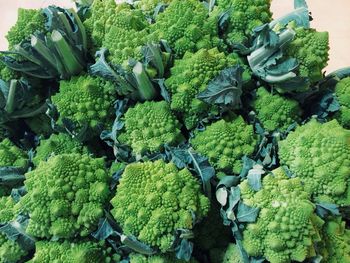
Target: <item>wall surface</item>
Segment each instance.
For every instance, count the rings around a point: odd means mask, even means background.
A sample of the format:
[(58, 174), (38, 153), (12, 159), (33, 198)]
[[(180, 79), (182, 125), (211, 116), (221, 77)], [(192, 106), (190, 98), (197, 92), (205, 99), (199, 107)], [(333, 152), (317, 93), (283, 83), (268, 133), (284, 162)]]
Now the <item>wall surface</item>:
[[(350, 4), (350, 0), (334, 0), (330, 1), (314, 0), (307, 0), (314, 19), (311, 24), (315, 28), (320, 31), (330, 31), (330, 45), (331, 47), (329, 64), (326, 70), (329, 72), (345, 66), (350, 66), (350, 15), (349, 17)], [(26, 8), (35, 8), (44, 7), (50, 4), (54, 4), (66, 7), (70, 7), (74, 6), (71, 0), (37, 0), (33, 1), (23, 0), (0, 0), (0, 10), (2, 10), (2, 16), (0, 22), (0, 50), (5, 50), (7, 47), (7, 43), (5, 37), (7, 31), (16, 20), (17, 12), (17, 8), (21, 7)], [(293, 0), (272, 0), (272, 10), (275, 17), (278, 17), (293, 9)]]

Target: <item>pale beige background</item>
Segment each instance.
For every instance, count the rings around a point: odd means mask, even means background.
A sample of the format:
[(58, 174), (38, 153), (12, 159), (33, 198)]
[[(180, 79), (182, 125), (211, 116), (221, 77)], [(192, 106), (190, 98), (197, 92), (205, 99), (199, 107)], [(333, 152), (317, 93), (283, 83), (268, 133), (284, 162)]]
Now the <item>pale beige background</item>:
[[(311, 10), (314, 20), (312, 26), (321, 31), (330, 31), (330, 43), (331, 47), (329, 64), (327, 68), (328, 73), (341, 67), (350, 66), (350, 17), (349, 13), (350, 9), (350, 0), (334, 0), (330, 1), (320, 0), (308, 0), (309, 8)], [(26, 0), (0, 0), (1, 19), (0, 22), (0, 50), (5, 50), (7, 47), (7, 43), (4, 36), (11, 25), (15, 23), (17, 14), (17, 7), (32, 8), (44, 7), (50, 4), (54, 4), (66, 7), (71, 7), (75, 5), (69, 0), (36, 0), (32, 1)], [(275, 17), (280, 16), (293, 9), (293, 0), (272, 0), (272, 10)]]

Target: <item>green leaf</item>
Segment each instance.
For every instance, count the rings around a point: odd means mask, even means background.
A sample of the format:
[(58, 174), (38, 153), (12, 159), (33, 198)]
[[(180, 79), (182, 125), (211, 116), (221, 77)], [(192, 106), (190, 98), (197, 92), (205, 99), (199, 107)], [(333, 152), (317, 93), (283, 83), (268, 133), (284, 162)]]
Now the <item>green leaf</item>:
[(123, 234), (121, 234), (121, 242), (128, 247), (134, 251), (141, 254), (148, 255), (152, 255), (156, 253), (151, 247), (139, 241), (136, 237), (132, 236), (127, 236)]
[(255, 191), (259, 191), (262, 187), (262, 181), (261, 183), (262, 175), (266, 172), (262, 169), (264, 168), (260, 165), (256, 165), (252, 167), (254, 168), (250, 170), (249, 171), (247, 177), (248, 183), (253, 190)]
[(193, 249), (193, 243), (186, 239), (182, 239), (180, 243), (175, 249), (176, 258), (181, 260), (188, 261), (192, 258), (191, 257)]
[(209, 104), (213, 104), (233, 109), (237, 109), (241, 107), (242, 84), (242, 80), (243, 68), (239, 65), (222, 70), (220, 74), (213, 80), (209, 82), (207, 89), (202, 92), (198, 94), (197, 98)]
[(113, 228), (110, 224), (108, 218), (101, 218), (99, 221), (98, 225), (98, 229), (90, 235), (99, 240), (104, 240), (106, 239), (115, 233), (114, 229)]
[(237, 215), (236, 215), (238, 222), (244, 222), (251, 223), (255, 222), (258, 216), (260, 209), (256, 207), (251, 207), (247, 205), (246, 205), (242, 202), (241, 201), (238, 205), (237, 211)]
[(320, 217), (324, 219), (328, 216), (330, 215), (335, 216), (339, 216), (340, 214), (339, 208), (338, 205), (329, 203), (316, 203), (316, 212)]

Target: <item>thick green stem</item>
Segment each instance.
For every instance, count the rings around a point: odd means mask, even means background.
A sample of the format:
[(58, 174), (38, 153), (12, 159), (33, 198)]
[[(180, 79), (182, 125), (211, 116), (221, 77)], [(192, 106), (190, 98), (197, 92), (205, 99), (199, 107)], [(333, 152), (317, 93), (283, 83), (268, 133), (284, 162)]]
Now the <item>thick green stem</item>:
[(76, 24), (78, 25), (79, 31), (81, 33), (81, 37), (83, 45), (84, 53), (86, 52), (87, 48), (87, 37), (85, 28), (79, 17), (75, 11), (73, 10), (75, 9), (69, 9), (70, 13), (71, 12), (75, 19)]
[(141, 99), (146, 100), (150, 100), (154, 99), (157, 95), (157, 93), (146, 72), (144, 68), (142, 63), (138, 62), (137, 62), (133, 69), (133, 73), (138, 84), (139, 94), (140, 92)]
[(52, 56), (52, 52), (47, 48), (44, 42), (40, 39), (33, 35), (31, 38), (31, 44), (34, 49), (46, 60), (55, 68), (56, 68), (57, 63), (58, 63), (56, 59)]
[(60, 32), (56, 30), (53, 30), (51, 37), (54, 44), (58, 53), (59, 53), (63, 63), (69, 74), (70, 75), (76, 75), (82, 71), (83, 67), (76, 58), (73, 51)]
[(9, 93), (7, 98), (7, 102), (5, 108), (6, 112), (10, 114), (14, 111), (15, 104), (14, 106), (14, 100), (17, 87), (17, 80), (11, 80), (10, 84)]

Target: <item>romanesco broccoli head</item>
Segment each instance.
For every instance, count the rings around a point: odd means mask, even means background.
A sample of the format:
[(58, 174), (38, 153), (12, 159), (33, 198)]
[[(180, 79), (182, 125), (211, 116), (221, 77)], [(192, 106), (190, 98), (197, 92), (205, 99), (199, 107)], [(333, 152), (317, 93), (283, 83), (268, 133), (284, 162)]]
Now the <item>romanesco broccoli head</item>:
[(350, 77), (348, 77), (343, 79), (338, 82), (335, 88), (335, 94), (338, 101), (340, 105), (340, 112), (336, 113), (335, 117), (341, 125), (345, 128), (349, 129), (350, 127)]
[(33, 159), (33, 163), (37, 166), (40, 161), (46, 161), (49, 157), (66, 153), (79, 153), (81, 154), (88, 153), (87, 149), (79, 142), (71, 137), (70, 135), (62, 133), (57, 134), (52, 134), (48, 139), (44, 139), (40, 141), (40, 145), (36, 149), (36, 153)]
[(86, 236), (93, 231), (103, 214), (104, 205), (109, 198), (110, 192), (108, 184), (110, 177), (109, 173), (105, 170), (105, 164), (103, 158), (93, 158), (87, 155), (75, 154), (64, 154), (51, 157), (46, 162), (42, 161), (35, 170), (26, 173), (25, 185), (28, 192), (20, 201), (15, 209), (26, 211), (30, 217), (27, 233), (36, 237), (48, 238), (54, 236), (60, 238), (71, 238), (75, 236)]
[(158, 160), (153, 162), (135, 163), (127, 165), (118, 185), (115, 197), (110, 201), (114, 208), (110, 211), (115, 219), (123, 227), (123, 232), (127, 235), (133, 235), (141, 241), (151, 246), (158, 247), (163, 253), (171, 248), (174, 240), (174, 234), (177, 229), (192, 229), (194, 225), (193, 216), (200, 220), (206, 215), (209, 209), (209, 201), (201, 192), (199, 181), (186, 169), (179, 170), (173, 163), (166, 163), (162, 160)]
[(329, 36), (328, 32), (318, 32), (314, 29), (308, 28), (296, 27), (293, 23), (289, 25), (296, 33), (294, 40), (287, 46), (286, 51), (286, 55), (289, 57), (296, 58), (299, 64), (298, 70), (300, 77), (306, 77), (311, 83), (316, 82), (323, 78), (322, 70), (326, 67), (329, 57)]
[(136, 154), (141, 154), (147, 151), (150, 152), (155, 152), (161, 150), (164, 144), (175, 145), (179, 143), (183, 140), (183, 137), (180, 130), (181, 126), (179, 122), (173, 114), (168, 103), (164, 101), (156, 102), (152, 101), (148, 101), (143, 103), (138, 103), (134, 108), (129, 108), (125, 114), (124, 119), (125, 124), (124, 127), (124, 131), (118, 138), (119, 141), (130, 146)]
[[(13, 263), (18, 262), (21, 258), (28, 253), (22, 249), (18, 243), (14, 240), (9, 239), (6, 234), (0, 230), (0, 262)], [(0, 197), (0, 224), (4, 224), (10, 221), (14, 218), (15, 214), (14, 209), (15, 202), (11, 197), (7, 196), (8, 197)]]
[(176, 57), (180, 58), (184, 55), (186, 51), (194, 52), (205, 47), (207, 49), (222, 45), (218, 36), (218, 16), (209, 16), (209, 11), (200, 1), (194, 0), (189, 0), (185, 1), (181, 0), (173, 0), (169, 5), (164, 12), (162, 12), (155, 18), (156, 22), (151, 25), (151, 32), (159, 37), (157, 39), (165, 39), (174, 51)]
[(148, 257), (140, 254), (131, 253), (129, 257), (130, 257), (130, 263), (187, 263), (196, 263), (198, 262), (194, 259), (191, 259), (188, 261), (178, 259), (172, 254), (157, 255), (149, 256)]
[(284, 131), (292, 124), (300, 121), (301, 117), (301, 109), (297, 101), (288, 98), (277, 94), (273, 94), (262, 87), (257, 90), (257, 96), (255, 100), (252, 105), (256, 112), (257, 117), (262, 124), (265, 129), (269, 131), (279, 130)]
[(319, 231), (318, 227), (323, 221), (314, 213), (315, 207), (310, 200), (311, 194), (304, 189), (300, 178), (295, 178), (289, 179), (282, 168), (277, 168), (273, 173), (264, 177), (262, 181), (262, 188), (255, 192), (246, 179), (239, 186), (243, 203), (249, 206), (260, 208), (260, 212), (255, 223), (248, 223), (243, 233), (243, 245), (249, 256), (264, 256), (270, 263), (283, 263), (295, 261), (301, 262), (310, 257), (315, 256), (314, 243), (320, 241)]
[(7, 138), (0, 142), (0, 167), (2, 167), (11, 166), (25, 169), (27, 167), (28, 163), (28, 156), (23, 150), (19, 148), (15, 145)]
[(64, 119), (70, 119), (78, 129), (86, 126), (94, 130), (100, 126), (107, 128), (112, 123), (114, 110), (113, 105), (116, 98), (116, 92), (113, 83), (97, 78), (92, 77), (88, 75), (82, 75), (78, 77), (73, 77), (69, 80), (60, 82), (59, 92), (50, 98), (56, 107), (60, 115), (59, 123)]
[(323, 259), (325, 262), (334, 263), (350, 262), (350, 230), (346, 228), (346, 224), (340, 216), (336, 218), (329, 218), (324, 225), (322, 233), (322, 237), (324, 242), (324, 246), (322, 252)]
[(162, 4), (166, 5), (172, 2), (174, 0), (142, 0), (135, 2), (135, 6), (140, 9), (145, 13), (152, 15), (153, 15), (154, 9), (158, 6), (156, 5)]
[[(12, 79), (17, 79), (19, 78), (19, 74), (6, 66), (5, 64), (0, 61), (0, 79), (6, 82), (10, 81)], [(1, 59), (1, 54), (0, 57)]]
[(196, 98), (199, 93), (205, 90), (209, 81), (218, 76), (223, 69), (237, 64), (241, 64), (239, 57), (233, 53), (228, 56), (216, 48), (211, 49), (201, 49), (195, 53), (187, 52), (182, 59), (175, 60), (174, 66), (171, 69), (171, 75), (165, 82), (166, 86), (172, 95), (171, 102), (171, 107), (173, 110), (183, 114), (185, 126), (189, 129), (194, 128), (198, 122), (201, 115), (205, 114), (209, 109), (209, 105), (202, 101)]
[[(120, 58), (116, 58), (113, 56), (123, 54), (124, 60), (130, 53), (130, 49), (137, 47), (140, 42), (139, 37), (142, 35), (137, 35), (138, 38), (133, 38), (128, 35), (127, 32), (133, 32), (132, 36), (138, 32), (146, 28), (148, 25), (147, 19), (141, 10), (135, 9), (130, 5), (126, 3), (116, 4), (114, 0), (103, 1), (99, 0), (98, 1), (94, 1), (90, 9), (91, 15), (84, 23), (91, 40), (91, 53), (94, 53), (98, 49), (102, 47), (108, 48), (111, 54), (110, 58), (113, 62), (122, 60)], [(114, 54), (119, 50), (120, 54)], [(142, 42), (143, 45), (146, 42)]]
[(295, 131), (290, 133), (285, 140), (279, 142), (279, 157), (282, 164), (287, 166), (294, 175), (300, 178), (305, 185), (305, 187), (315, 198), (318, 202), (335, 203), (341, 205), (350, 205), (350, 131), (343, 128), (335, 120), (322, 124), (313, 119), (306, 124), (298, 127)]
[(11, 27), (6, 36), (9, 44), (9, 49), (11, 49), (17, 44), (21, 42), (37, 31), (45, 32), (45, 17), (41, 9), (30, 9), (18, 8), (18, 16), (17, 21), (15, 25)]
[(227, 43), (243, 43), (247, 42), (250, 38), (253, 32), (254, 28), (263, 24), (268, 23), (272, 20), (272, 13), (270, 12), (270, 8), (271, 0), (218, 0), (217, 3), (218, 7), (224, 11), (229, 10), (229, 17), (226, 30), (225, 31), (225, 36)]
[(209, 158), (209, 163), (219, 170), (224, 170), (230, 173), (237, 173), (239, 174), (242, 167), (242, 157), (246, 155), (249, 156), (254, 152), (257, 142), (257, 138), (254, 134), (253, 126), (246, 124), (242, 117), (238, 116), (235, 120), (231, 121), (220, 120), (210, 125), (203, 131), (197, 132), (191, 142), (191, 144), (197, 152)]
[(118, 255), (113, 256), (111, 252), (111, 248), (107, 248), (102, 242), (80, 241), (76, 242), (63, 241), (65, 242), (49, 241), (36, 241), (36, 250), (34, 256), (30, 262), (33, 263), (61, 262), (68, 263), (94, 263), (98, 262), (105, 263), (115, 263), (119, 262)]

